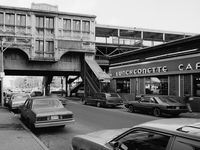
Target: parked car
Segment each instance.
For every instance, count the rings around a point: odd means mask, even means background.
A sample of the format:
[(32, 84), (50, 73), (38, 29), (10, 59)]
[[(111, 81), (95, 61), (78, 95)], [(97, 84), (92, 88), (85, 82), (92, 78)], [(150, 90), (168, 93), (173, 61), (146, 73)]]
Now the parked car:
[(97, 93), (93, 96), (91, 96), (83, 97), (82, 100), (83, 104), (90, 104), (98, 106), (96, 107), (110, 106), (115, 107), (119, 105), (122, 105), (123, 103), (123, 101), (121, 97), (116, 93)]
[(74, 122), (73, 113), (65, 108), (59, 100), (55, 97), (33, 97), (28, 99), (27, 99), (23, 106), (21, 108), (21, 120), (27, 123), (27, 124), (31, 130), (34, 130), (36, 128), (49, 127), (56, 126), (60, 126), (65, 127), (63, 126), (68, 125)]
[(42, 91), (37, 90), (32, 90), (34, 91), (31, 91), (30, 95), (32, 96), (30, 97), (42, 96), (43, 96), (43, 95)]
[(108, 130), (104, 130), (91, 133), (83, 135), (78, 135), (72, 138), (72, 146), (73, 150), (195, 150), (200, 149), (200, 119), (184, 118), (174, 118), (172, 119), (164, 119), (152, 121), (135, 126), (131, 128), (120, 129)]
[(177, 116), (181, 113), (187, 112), (188, 110), (185, 104), (183, 104), (179, 102), (175, 99), (171, 97), (163, 96), (143, 96), (145, 97), (141, 97), (137, 98), (135, 101), (129, 101), (124, 103), (125, 107), (129, 109), (130, 112), (134, 112), (138, 111), (143, 112), (147, 112), (151, 113), (155, 116), (160, 116), (165, 113), (166, 114), (170, 114), (176, 116)]
[(7, 103), (9, 109), (13, 111), (18, 111), (20, 106), (22, 106), (27, 99), (30, 98), (30, 95), (26, 93), (13, 93), (9, 99), (8, 101), (8, 105)]
[(10, 98), (11, 100), (11, 98), (13, 94), (14, 93), (8, 92), (6, 93), (5, 91), (4, 96), (4, 106), (8, 106), (8, 102)]

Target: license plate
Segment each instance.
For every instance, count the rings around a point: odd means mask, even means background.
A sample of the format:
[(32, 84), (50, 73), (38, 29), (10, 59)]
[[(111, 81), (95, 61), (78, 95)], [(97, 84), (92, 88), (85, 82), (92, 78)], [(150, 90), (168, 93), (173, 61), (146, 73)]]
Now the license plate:
[(176, 109), (179, 109), (179, 107), (176, 107)]
[(51, 120), (56, 120), (60, 118), (57, 116), (51, 116)]

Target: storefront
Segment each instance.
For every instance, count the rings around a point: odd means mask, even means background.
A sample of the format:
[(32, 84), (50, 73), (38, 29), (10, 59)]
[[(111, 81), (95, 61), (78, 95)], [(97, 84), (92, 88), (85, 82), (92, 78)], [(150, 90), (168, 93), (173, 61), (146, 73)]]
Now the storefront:
[(193, 107), (196, 111), (200, 110), (200, 54), (190, 54), (192, 55), (187, 55), (151, 61), (147, 61), (140, 63), (135, 63), (127, 65), (111, 67), (110, 72), (112, 75), (113, 79), (112, 83), (112, 87), (119, 93), (135, 94), (137, 95), (146, 94), (151, 95), (151, 94), (172, 96), (183, 97), (186, 92), (190, 93), (195, 99), (194, 105)]

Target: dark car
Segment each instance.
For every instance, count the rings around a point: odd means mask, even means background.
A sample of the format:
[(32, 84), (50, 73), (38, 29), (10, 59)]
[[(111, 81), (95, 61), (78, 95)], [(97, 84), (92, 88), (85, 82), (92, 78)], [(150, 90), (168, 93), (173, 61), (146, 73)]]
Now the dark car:
[(65, 108), (62, 104), (57, 98), (53, 97), (32, 97), (27, 100), (21, 108), (21, 117), (22, 121), (26, 122), (28, 125), (30, 129), (40, 128), (45, 127), (60, 126), (65, 127), (63, 126), (68, 125), (74, 122), (73, 113)]
[(32, 92), (31, 90), (30, 96), (33, 97), (39, 96), (43, 96), (43, 92), (38, 90), (33, 90)]
[(83, 104), (89, 104), (94, 105), (98, 107), (104, 107), (108, 106), (115, 107), (119, 105), (122, 105), (123, 103), (123, 101), (121, 97), (116, 93), (97, 93), (93, 96), (91, 96), (83, 97), (82, 100)]
[(72, 146), (73, 150), (200, 150), (200, 119), (184, 118), (174, 118), (172, 119), (163, 119), (152, 121), (129, 128), (119, 129), (107, 130), (99, 131), (83, 135), (78, 135), (72, 138)]
[(168, 114), (172, 115), (177, 116), (181, 113), (187, 112), (188, 110), (185, 104), (183, 104), (179, 102), (175, 99), (173, 97), (161, 96), (146, 96), (138, 98), (134, 101), (129, 101), (125, 103), (124, 104), (125, 107), (129, 109), (130, 112), (134, 112), (138, 111), (143, 112), (147, 112), (151, 113), (155, 116), (160, 116), (163, 114)]

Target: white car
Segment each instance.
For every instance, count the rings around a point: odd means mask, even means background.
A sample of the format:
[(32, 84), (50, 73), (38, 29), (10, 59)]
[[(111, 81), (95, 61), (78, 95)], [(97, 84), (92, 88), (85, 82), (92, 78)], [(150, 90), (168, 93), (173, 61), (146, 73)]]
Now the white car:
[(78, 135), (72, 138), (72, 146), (73, 150), (200, 150), (200, 119), (182, 118), (167, 119), (157, 120), (138, 125), (128, 129), (127, 128), (123, 129), (113, 130), (105, 130), (91, 133), (83, 135)]
[(30, 95), (26, 93), (16, 93), (15, 95), (14, 93), (8, 101), (8, 105), (7, 103), (9, 109), (15, 111), (15, 110), (19, 110), (19, 107), (22, 106), (27, 99), (30, 98)]
[(23, 106), (21, 108), (21, 120), (26, 122), (31, 130), (33, 130), (36, 128), (48, 127), (57, 126), (61, 126), (63, 127), (72, 123), (75, 121), (73, 117), (73, 113), (65, 108), (61, 102), (55, 97), (34, 97), (27, 99)]

